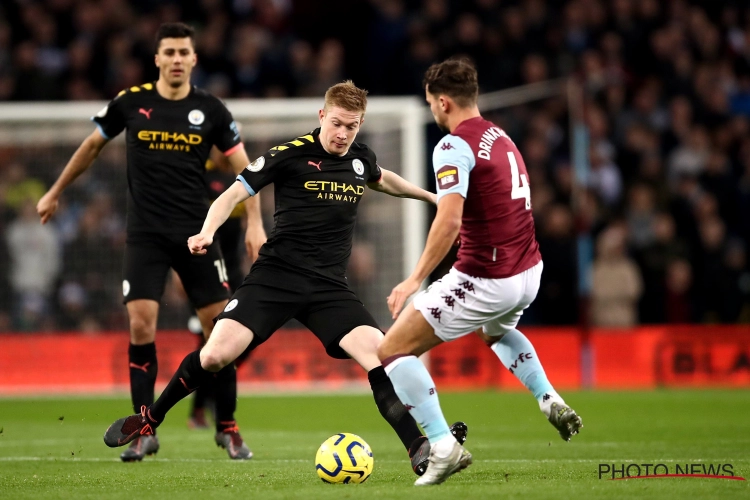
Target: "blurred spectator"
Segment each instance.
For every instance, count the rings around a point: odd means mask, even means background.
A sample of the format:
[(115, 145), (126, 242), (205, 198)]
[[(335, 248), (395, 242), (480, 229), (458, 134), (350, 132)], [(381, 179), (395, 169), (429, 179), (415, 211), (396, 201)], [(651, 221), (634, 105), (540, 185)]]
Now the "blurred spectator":
[(323, 95), (328, 88), (344, 79), (344, 55), (345, 50), (341, 42), (335, 39), (328, 39), (323, 41), (316, 56), (313, 77), (309, 84), (303, 90), (304, 94), (308, 96), (318, 96)]
[[(477, 62), (482, 93), (562, 77), (576, 77), (586, 91), (584, 116), (589, 133), (590, 184), (583, 189), (575, 184), (567, 103), (559, 97), (486, 111), (518, 144), (527, 166), (532, 192), (532, 205), (545, 264), (539, 298), (528, 316), (532, 321), (556, 324), (576, 321), (576, 233), (588, 232), (595, 238), (622, 219), (629, 233), (620, 258), (632, 255), (643, 278), (643, 294), (639, 302), (640, 322), (750, 321), (749, 273), (750, 215), (750, 10), (741, 2), (719, 0), (715, 2), (639, 0), (565, 0), (561, 2), (482, 0), (367, 0), (360, 2), (265, 0), (166, 0), (158, 2), (111, 0), (104, 2), (62, 0), (42, 2), (4, 2), (0, 8), (0, 100), (110, 99), (122, 88), (155, 79), (153, 36), (160, 22), (180, 19), (196, 25), (198, 61), (194, 82), (222, 98), (319, 96), (329, 85), (350, 77), (373, 96), (406, 94), (424, 98), (421, 83), (425, 68), (439, 59), (463, 53)], [(54, 226), (65, 245), (65, 262), (77, 259), (75, 249), (90, 253), (92, 272), (73, 262), (59, 290), (48, 295), (66, 328), (107, 327), (121, 315), (118, 267), (110, 267), (110, 254), (122, 246), (120, 209), (126, 194), (112, 178), (124, 175), (124, 163), (114, 144), (98, 161), (106, 164), (79, 180), (80, 189), (62, 202)], [(25, 202), (39, 198), (61, 147), (10, 145), (0, 151), (0, 226), (7, 241), (8, 227)], [(376, 237), (374, 250), (358, 246), (352, 258), (359, 276), (366, 277), (368, 263), (381, 257)], [(323, 31), (333, 11), (357, 22), (357, 30)], [(436, 127), (427, 126), (430, 146), (441, 136)], [(79, 313), (83, 309), (102, 308), (93, 318)], [(429, 165), (425, 165), (426, 185), (434, 182)], [(263, 202), (273, 212), (271, 191)], [(0, 268), (0, 285), (10, 274)]]
[(729, 161), (726, 155), (717, 150), (711, 152), (703, 172), (699, 177), (699, 183), (706, 192), (711, 194), (717, 201), (719, 214), (728, 225), (733, 227), (736, 222), (739, 215), (737, 211), (737, 190), (735, 182), (731, 177)]
[(26, 167), (20, 163), (12, 163), (5, 167), (0, 180), (0, 199), (5, 208), (9, 209), (14, 212), (19, 211), (22, 205), (27, 202), (31, 202), (35, 205), (37, 201), (41, 198), (46, 191), (45, 185), (40, 180), (28, 176)]
[(733, 323), (743, 319), (741, 314), (750, 312), (745, 305), (750, 295), (750, 273), (747, 269), (747, 255), (745, 245), (738, 240), (732, 240), (726, 246), (724, 257), (724, 265), (719, 287), (719, 294), (722, 298), (718, 311), (718, 317), (721, 322)]
[(572, 213), (568, 207), (556, 203), (546, 209), (543, 216), (536, 219), (539, 227), (537, 236), (544, 261), (543, 279), (536, 299), (529, 312), (533, 317), (526, 320), (544, 324), (572, 324), (576, 322), (578, 309), (576, 289), (576, 267), (569, 265), (576, 260), (576, 247)]
[(88, 294), (85, 288), (80, 284), (76, 282), (66, 282), (60, 288), (58, 292), (58, 300), (59, 310), (57, 322), (58, 328), (64, 331), (101, 330), (101, 325), (89, 315), (91, 310), (88, 307)]
[(58, 252), (58, 242), (54, 229), (49, 225), (40, 225), (38, 218), (34, 200), (25, 199), (19, 208), (19, 215), (8, 227), (5, 236), (9, 250), (9, 256), (11, 261), (10, 282), (13, 293), (14, 308), (13, 308), (15, 328), (28, 331), (45, 327), (44, 320), (50, 309), (49, 299), (54, 290), (60, 268), (60, 258)]
[(654, 220), (656, 213), (656, 202), (655, 195), (652, 188), (646, 184), (640, 183), (632, 186), (629, 192), (626, 216), (628, 227), (628, 232), (632, 248), (637, 251), (651, 244), (654, 239)]
[(639, 303), (639, 315), (641, 323), (663, 323), (667, 321), (667, 269), (671, 262), (677, 259), (688, 259), (688, 251), (686, 245), (677, 237), (674, 220), (669, 213), (656, 213), (650, 219), (650, 225), (649, 232), (652, 237), (648, 243), (634, 254), (642, 274), (644, 292)]
[(589, 187), (601, 198), (606, 206), (613, 207), (620, 201), (623, 187), (621, 173), (617, 166), (609, 159), (604, 156), (600, 150), (592, 147), (589, 151), (590, 166), (591, 168), (589, 175)]
[(700, 245), (699, 251), (694, 262), (698, 312), (699, 318), (708, 322), (720, 322), (720, 312), (726, 299), (721, 293), (724, 270), (724, 262), (726, 247), (726, 225), (715, 215), (709, 215), (699, 223)]
[(599, 326), (609, 326), (624, 327), (636, 325), (638, 321), (637, 302), (643, 291), (643, 287), (640, 272), (635, 262), (627, 256), (626, 249), (627, 232), (623, 225), (613, 225), (603, 231), (597, 241), (597, 255), (593, 268), (592, 313), (592, 324)]
[[(101, 324), (105, 323), (110, 305), (117, 302), (121, 273), (122, 251), (124, 247), (124, 234), (122, 221), (112, 213), (109, 198), (105, 195), (99, 195), (86, 206), (80, 218), (76, 237), (64, 246), (64, 261), (63, 276), (66, 283), (60, 293), (61, 297), (72, 303), (61, 304), (62, 313), (68, 322), (95, 322)], [(82, 316), (75, 316), (77, 302), (85, 302), (87, 306)], [(84, 292), (80, 298), (74, 295), (79, 287)]]
[(709, 136), (704, 126), (695, 125), (689, 132), (683, 140), (680, 145), (675, 148), (670, 155), (668, 161), (668, 177), (673, 185), (678, 178), (685, 175), (694, 176), (700, 175), (705, 167), (710, 153), (709, 148)]
[(666, 272), (666, 305), (665, 310), (667, 323), (676, 324), (685, 324), (693, 322), (695, 318), (693, 307), (694, 301), (692, 294), (693, 280), (692, 268), (689, 262), (683, 258), (669, 262)]

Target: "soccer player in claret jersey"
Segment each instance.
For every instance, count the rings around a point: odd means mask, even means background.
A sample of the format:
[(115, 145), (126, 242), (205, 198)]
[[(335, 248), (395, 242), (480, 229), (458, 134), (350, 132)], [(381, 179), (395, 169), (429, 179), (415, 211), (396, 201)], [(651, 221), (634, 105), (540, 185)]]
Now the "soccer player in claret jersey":
[[(437, 124), (448, 133), (434, 148), (433, 161), (438, 193), (438, 210), (429, 233), (425, 249), (412, 274), (393, 289), (387, 300), (395, 321), (377, 351), (397, 394), (423, 429), (432, 445), (427, 472), (414, 483), (420, 485), (438, 484), (472, 463), (471, 455), (451, 434), (441, 410), (432, 378), (418, 357), (437, 345), (477, 331), (506, 367), (533, 393), (543, 413), (566, 441), (582, 427), (580, 418), (552, 388), (530, 341), (515, 328), (523, 312), (533, 301), (539, 289), (542, 262), (535, 236), (527, 174), (521, 154), (507, 134), (493, 123), (482, 118), (477, 107), (478, 86), (475, 68), (464, 59), (450, 59), (428, 68), (424, 81), (427, 101)], [(445, 276), (417, 295), (404, 310), (404, 304), (446, 255), (460, 233), (461, 244), (456, 263)]]
[[(190, 249), (196, 256), (210, 251), (216, 229), (223, 224), (236, 204), (254, 195), (270, 182), (274, 184), (276, 209), (273, 229), (250, 272), (218, 318), (213, 332), (203, 349), (187, 356), (158, 400), (140, 413), (117, 420), (105, 431), (104, 440), (108, 446), (121, 446), (140, 435), (150, 435), (174, 405), (249, 348), (256, 348), (293, 317), (299, 320), (321, 341), (329, 356), (338, 359), (352, 358), (366, 370), (377, 407), (398, 435), (409, 454), (415, 474), (424, 473), (429, 455), (429, 444), (397, 396), (377, 356), (377, 347), (384, 336), (376, 322), (347, 284), (346, 269), (351, 252), (353, 232), (359, 203), (367, 187), (393, 196), (412, 198), (434, 203), (435, 195), (415, 186), (378, 165), (375, 153), (364, 144), (353, 142), (364, 120), (367, 93), (349, 81), (332, 86), (326, 93), (324, 107), (319, 113), (320, 128), (274, 148), (248, 165), (234, 184), (212, 204), (201, 231), (187, 241)], [(457, 422), (451, 431), (461, 443), (466, 438), (466, 426)]]
[[(126, 129), (128, 198), (123, 290), (130, 326), (129, 364), (132, 402), (137, 412), (153, 403), (157, 368), (155, 341), (159, 304), (170, 267), (176, 271), (208, 337), (213, 327), (213, 318), (223, 310), (229, 296), (224, 262), (218, 247), (211, 248), (205, 255), (193, 255), (184, 246), (186, 239), (199, 230), (208, 210), (204, 181), (205, 163), (213, 146), (218, 148), (239, 173), (249, 162), (231, 114), (219, 99), (191, 85), (190, 74), (196, 62), (192, 28), (179, 22), (161, 25), (156, 36), (155, 63), (159, 70), (159, 80), (124, 90), (92, 119), (98, 127), (79, 147), (55, 183), (40, 201), (37, 208), (43, 224), (54, 214), (62, 191), (90, 166), (109, 140)], [(234, 417), (236, 405), (236, 374), (232, 365), (218, 374), (216, 443), (225, 448), (232, 459), (246, 459), (252, 455), (239, 433)], [(257, 199), (246, 202), (249, 223), (246, 242), (252, 253), (264, 243), (265, 235), (259, 221)], [(159, 443), (155, 434), (138, 438), (121, 455), (122, 461), (138, 461), (158, 451)]]

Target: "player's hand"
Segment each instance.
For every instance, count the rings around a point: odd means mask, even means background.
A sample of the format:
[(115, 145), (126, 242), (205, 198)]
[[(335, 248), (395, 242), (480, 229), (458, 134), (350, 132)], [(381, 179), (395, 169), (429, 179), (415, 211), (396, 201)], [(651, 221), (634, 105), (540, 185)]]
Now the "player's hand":
[(201, 233), (188, 238), (188, 246), (191, 254), (196, 255), (205, 255), (207, 252), (206, 248), (213, 243), (213, 236), (206, 235)]
[(245, 236), (245, 244), (247, 253), (251, 260), (251, 262), (255, 262), (257, 260), (260, 248), (266, 242), (267, 238), (263, 225), (248, 227)]
[(51, 218), (58, 208), (59, 198), (56, 194), (48, 191), (39, 201), (36, 206), (37, 212), (41, 218), (41, 223), (44, 224)]
[(411, 278), (409, 278), (395, 287), (387, 298), (388, 307), (394, 321), (398, 317), (409, 297), (419, 290), (421, 283)]

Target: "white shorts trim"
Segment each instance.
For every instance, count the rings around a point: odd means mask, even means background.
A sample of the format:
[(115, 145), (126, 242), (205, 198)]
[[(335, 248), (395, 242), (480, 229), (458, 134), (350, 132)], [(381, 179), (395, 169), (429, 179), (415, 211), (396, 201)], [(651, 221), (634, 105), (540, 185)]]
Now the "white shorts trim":
[(515, 328), (524, 311), (535, 299), (539, 289), (543, 265), (541, 260), (537, 265), (517, 275), (508, 278), (496, 279), (471, 277), (453, 268), (443, 277), (415, 296), (413, 306), (420, 311), (440, 339), (447, 342), (461, 337), (482, 328), (486, 334), (493, 336), (501, 335)]

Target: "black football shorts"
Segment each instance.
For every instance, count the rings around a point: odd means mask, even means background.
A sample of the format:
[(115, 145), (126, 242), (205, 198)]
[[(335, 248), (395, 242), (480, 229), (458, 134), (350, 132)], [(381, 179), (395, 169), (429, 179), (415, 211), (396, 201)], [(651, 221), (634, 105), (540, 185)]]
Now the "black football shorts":
[(338, 359), (349, 359), (348, 355), (339, 345), (340, 339), (358, 326), (369, 326), (379, 329), (377, 323), (351, 289), (344, 283), (338, 283), (293, 269), (280, 260), (263, 259), (255, 263), (240, 287), (235, 291), (225, 309), (216, 319), (232, 319), (249, 328), (254, 334), (251, 350), (267, 340), (276, 331), (294, 317), (305, 326), (321, 341), (329, 356)]
[(226, 267), (218, 244), (211, 245), (205, 255), (192, 255), (187, 246), (187, 237), (170, 236), (153, 233), (128, 234), (125, 251), (123, 278), (123, 290), (124, 302), (140, 299), (161, 300), (170, 267), (175, 270), (193, 307), (197, 309), (229, 299), (229, 290)]

